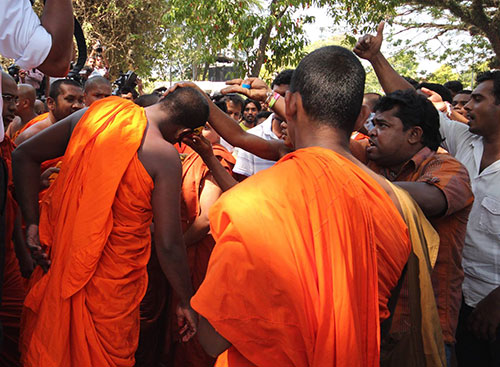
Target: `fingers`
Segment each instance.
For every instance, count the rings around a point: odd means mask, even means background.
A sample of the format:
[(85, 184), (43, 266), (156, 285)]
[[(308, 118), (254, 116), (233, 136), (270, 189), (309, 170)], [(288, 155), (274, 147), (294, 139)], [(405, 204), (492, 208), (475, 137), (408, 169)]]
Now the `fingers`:
[(385, 25), (385, 21), (381, 21), (378, 26), (377, 29), (377, 37), (383, 38), (383, 33)]
[(237, 93), (243, 94), (247, 96), (249, 96), (249, 89), (241, 87), (240, 85), (231, 85), (231, 86), (224, 88), (220, 91), (222, 94)]
[(241, 85), (243, 83), (243, 79), (236, 78), (238, 79), (234, 79), (227, 81), (226, 82), (227, 85)]

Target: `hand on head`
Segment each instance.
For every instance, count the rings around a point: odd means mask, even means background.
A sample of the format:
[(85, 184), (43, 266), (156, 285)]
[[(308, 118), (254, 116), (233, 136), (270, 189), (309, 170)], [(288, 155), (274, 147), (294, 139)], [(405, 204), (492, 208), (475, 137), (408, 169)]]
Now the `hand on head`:
[(192, 135), (183, 138), (182, 142), (189, 146), (195, 151), (203, 158), (213, 155), (213, 150), (211, 142), (201, 135)]
[[(254, 100), (264, 102), (268, 97), (268, 92), (271, 92), (271, 90), (265, 82), (260, 79), (256, 78), (248, 78), (246, 79), (235, 79), (225, 82), (230, 86), (223, 89), (221, 91), (222, 94), (235, 93), (239, 93), (244, 95)], [(249, 85), (250, 88), (243, 87), (243, 85)]]
[(383, 21), (377, 26), (377, 32), (376, 36), (370, 35), (370, 34), (362, 36), (358, 41), (353, 50), (354, 53), (359, 57), (370, 61), (371, 60), (380, 53), (381, 45), (383, 41), (383, 33), (385, 22)]

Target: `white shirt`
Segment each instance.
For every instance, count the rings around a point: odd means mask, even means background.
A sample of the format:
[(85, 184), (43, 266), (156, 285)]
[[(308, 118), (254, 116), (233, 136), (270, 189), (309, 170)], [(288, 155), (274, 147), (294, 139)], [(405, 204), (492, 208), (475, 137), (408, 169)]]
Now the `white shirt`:
[(462, 287), (466, 305), (474, 307), (492, 291), (500, 285), (500, 160), (496, 161), (479, 173), (480, 165), (484, 148), (483, 143), (483, 137), (470, 133), (468, 125), (448, 119), (444, 114), (440, 113), (440, 133), (445, 140), (443, 144), (444, 148), (467, 168), (471, 180), (471, 184), (475, 199), (469, 216), (462, 263), (465, 275)]
[[(262, 170), (272, 166), (277, 162), (269, 160), (266, 160), (256, 156), (242, 149), (238, 149), (236, 163), (233, 169), (235, 173), (247, 176), (250, 176)], [(270, 115), (265, 121), (255, 127), (248, 130), (247, 132), (260, 137), (266, 140), (280, 140), (272, 131), (272, 125), (273, 115)]]
[[(47, 57), (50, 51), (52, 44), (52, 39), (50, 34), (42, 26), (38, 17), (34, 12), (32, 8), (29, 0), (0, 0), (0, 53), (5, 57), (16, 59), (16, 64), (21, 68), (27, 70), (38, 67)], [(3, 141), (4, 135), (2, 116), (0, 114), (0, 142)], [(0, 97), (0, 112), (4, 103)], [(1, 91), (1, 75), (0, 77), (0, 93)]]

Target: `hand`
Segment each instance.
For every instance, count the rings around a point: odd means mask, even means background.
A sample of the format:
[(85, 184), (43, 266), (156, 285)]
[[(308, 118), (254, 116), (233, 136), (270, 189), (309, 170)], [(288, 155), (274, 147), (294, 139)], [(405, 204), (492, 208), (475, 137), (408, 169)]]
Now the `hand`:
[(31, 255), (35, 263), (41, 266), (45, 273), (48, 271), (51, 263), (46, 252), (43, 249), (40, 243), (39, 236), (38, 225), (31, 224), (27, 226), (26, 235), (26, 244), (31, 253)]
[(484, 340), (494, 341), (496, 337), (498, 329), (500, 325), (500, 287), (498, 287), (482, 300), (479, 302), (467, 321), (468, 327), (477, 338)]
[(443, 101), (441, 96), (437, 93), (429, 89), (425, 88), (421, 88), (420, 90), (428, 99), (430, 101), (433, 103), (436, 109), (442, 112), (446, 112), (448, 107), (447, 106), (445, 102)]
[(194, 135), (183, 138), (182, 142), (190, 147), (200, 155), (200, 156), (204, 160), (209, 157), (213, 155), (213, 151), (212, 144), (206, 138), (201, 135)]
[(163, 93), (162, 97), (164, 97), (176, 90), (177, 88), (190, 87), (195, 89), (199, 91), (207, 100), (207, 101), (211, 102), (211, 100), (207, 94), (200, 88), (194, 83), (192, 82), (184, 81), (186, 82), (182, 82), (176, 83), (169, 88)]
[(377, 36), (369, 35), (365, 35), (359, 39), (353, 50), (356, 55), (361, 58), (370, 61), (380, 54), (381, 45), (383, 40), (383, 33), (385, 22), (383, 20), (377, 27)]
[[(230, 86), (223, 89), (221, 91), (222, 94), (234, 93), (238, 93), (243, 94), (250, 98), (254, 100), (259, 101), (265, 102), (268, 97), (268, 92), (273, 92), (266, 83), (260, 79), (256, 78), (249, 78), (244, 80), (240, 79), (235, 79), (225, 82)], [(241, 87), (244, 84), (248, 84), (252, 87), (250, 89)]]
[(40, 185), (42, 189), (48, 188), (52, 183), (55, 179), (61, 168), (57, 167), (49, 167), (49, 168), (45, 170), (42, 174), (40, 178)]
[(176, 309), (177, 320), (179, 329), (179, 333), (183, 342), (187, 342), (195, 335), (197, 331), (198, 317), (197, 313), (193, 310), (189, 304), (185, 304), (180, 302)]
[(33, 258), (27, 254), (26, 256), (22, 256), (21, 258), (18, 258), (20, 268), (21, 276), (26, 279), (29, 279), (34, 269), (35, 265)]

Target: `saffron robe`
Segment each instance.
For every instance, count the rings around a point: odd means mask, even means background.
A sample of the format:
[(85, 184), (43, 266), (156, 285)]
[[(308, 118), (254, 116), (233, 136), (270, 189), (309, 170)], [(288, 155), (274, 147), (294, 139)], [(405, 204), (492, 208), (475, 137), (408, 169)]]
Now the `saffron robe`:
[(87, 111), (75, 128), (65, 153), (60, 176), (51, 187), (41, 203), (40, 236), (41, 243), (47, 246), (52, 264), (47, 274), (35, 273), (38, 280), (28, 293), (25, 303), (25, 327), (22, 343), (24, 367), (47, 366), (89, 367), (94, 366), (133, 366), (139, 333), (139, 306), (147, 287), (147, 265), (150, 254), (150, 225), (152, 221), (151, 195), (153, 182), (137, 156), (147, 123), (144, 109), (126, 100), (116, 97), (110, 97), (94, 103)]
[(210, 212), (212, 234), (216, 242), (204, 281), (191, 301), (192, 306), (232, 345), (218, 360), (218, 366), (280, 366), (309, 367), (338, 366), (379, 366), (380, 314), (388, 313), (387, 302), (408, 258), (410, 246), (406, 225), (389, 196), (373, 178), (349, 160), (328, 149), (313, 147), (295, 151), (282, 158), (276, 165), (249, 178), (222, 195)]
[(11, 139), (13, 140), (11, 141), (15, 141), (18, 136), (23, 132), (32, 126), (41, 121), (46, 119), (48, 117), (49, 113), (47, 112), (48, 113), (44, 113), (37, 116), (28, 122), (19, 130), (15, 133)]

